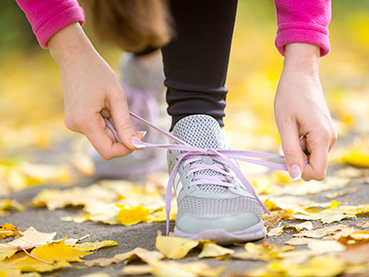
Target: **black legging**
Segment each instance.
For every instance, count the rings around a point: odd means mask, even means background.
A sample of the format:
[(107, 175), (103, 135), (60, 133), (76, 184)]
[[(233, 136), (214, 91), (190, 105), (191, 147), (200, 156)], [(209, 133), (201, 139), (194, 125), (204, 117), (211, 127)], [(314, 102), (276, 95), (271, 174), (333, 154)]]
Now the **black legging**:
[(165, 75), (166, 77), (165, 84), (168, 88), (167, 92), (168, 112), (172, 117), (172, 127), (183, 117), (194, 114), (206, 114), (212, 116), (224, 127), (223, 121), (227, 90), (225, 86), (229, 57), (237, 4), (237, 0), (170, 0), (170, 6), (175, 22), (176, 36), (171, 43), (162, 48)]

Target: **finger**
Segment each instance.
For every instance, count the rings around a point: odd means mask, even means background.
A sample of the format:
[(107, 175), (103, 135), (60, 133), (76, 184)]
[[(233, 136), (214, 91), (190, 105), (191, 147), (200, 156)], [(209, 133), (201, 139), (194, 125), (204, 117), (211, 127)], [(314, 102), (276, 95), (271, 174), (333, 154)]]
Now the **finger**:
[(302, 174), (304, 167), (304, 153), (302, 150), (300, 143), (298, 130), (297, 125), (287, 125), (280, 129), (280, 134), (282, 143), (282, 147), (284, 154), (286, 162), (287, 168), (293, 181), (297, 181), (297, 180), (301, 179)]
[(80, 124), (80, 128), (83, 133), (88, 139), (96, 150), (104, 160), (108, 160), (119, 157), (125, 156), (131, 153), (133, 151), (122, 144), (118, 142), (114, 142), (111, 137), (107, 134), (105, 122), (101, 116), (100, 113), (96, 113), (87, 120)]
[(128, 149), (135, 150), (140, 149), (146, 146), (141, 142), (134, 129), (131, 120), (127, 103), (125, 96), (122, 90), (117, 92), (113, 93), (108, 101), (108, 107), (112, 116), (112, 119), (114, 123), (116, 130), (121, 141)]
[(306, 181), (313, 179), (320, 181), (324, 179), (326, 175), (326, 172), (328, 164), (328, 156), (329, 148), (331, 143), (330, 139), (322, 138), (314, 134), (310, 134), (307, 138), (307, 148), (310, 154), (309, 158), (309, 162), (307, 166), (306, 166), (302, 175), (302, 178)]

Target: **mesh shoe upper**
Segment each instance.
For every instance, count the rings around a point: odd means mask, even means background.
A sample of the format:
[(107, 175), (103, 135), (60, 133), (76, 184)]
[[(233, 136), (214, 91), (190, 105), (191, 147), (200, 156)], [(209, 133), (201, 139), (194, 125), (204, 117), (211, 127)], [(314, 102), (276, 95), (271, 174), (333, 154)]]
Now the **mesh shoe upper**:
[[(197, 232), (207, 228), (210, 219), (219, 222), (219, 227), (216, 223), (209, 224), (214, 228), (221, 228), (236, 231), (241, 227), (241, 230), (249, 227), (260, 221), (263, 213), (262, 207), (240, 182), (233, 172), (227, 167), (220, 162), (214, 160), (211, 156), (203, 155), (201, 160), (190, 162), (182, 161), (175, 178), (174, 185), (177, 196), (178, 210), (176, 223), (176, 227), (181, 230), (189, 230), (193, 229)], [(220, 129), (219, 125), (215, 119), (206, 115), (194, 115), (188, 116), (177, 122), (173, 130), (173, 135), (188, 144), (192, 146), (200, 148), (219, 149), (230, 149), (225, 133)], [(179, 151), (168, 150), (168, 159), (169, 171), (171, 172), (177, 160), (176, 157), (181, 154)], [(204, 219), (204, 227), (188, 226), (189, 218)], [(223, 183), (211, 184), (211, 179), (203, 176), (218, 176), (222, 178)], [(219, 164), (222, 170), (214, 170), (205, 168), (208, 164), (210, 168), (215, 164)], [(195, 164), (200, 165), (202, 169), (190, 174)], [(227, 226), (222, 226), (222, 222), (221, 218), (227, 218)], [(249, 222), (240, 222), (240, 218), (250, 218)], [(223, 169), (228, 175), (221, 173)], [(247, 214), (250, 217), (243, 217)], [(228, 220), (233, 217), (235, 220)], [(194, 185), (196, 178), (198, 179)]]

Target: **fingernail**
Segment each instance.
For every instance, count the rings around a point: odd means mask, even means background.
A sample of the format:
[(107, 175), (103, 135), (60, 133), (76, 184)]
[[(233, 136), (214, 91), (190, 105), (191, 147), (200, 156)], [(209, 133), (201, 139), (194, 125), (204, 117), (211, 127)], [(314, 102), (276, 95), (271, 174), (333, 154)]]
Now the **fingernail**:
[(131, 142), (136, 148), (141, 149), (146, 147), (143, 143), (142, 141), (135, 137), (131, 137), (130, 140)]
[(144, 137), (147, 133), (147, 131), (140, 131), (136, 132), (141, 134), (141, 139), (144, 138)]
[(290, 169), (290, 173), (292, 178), (292, 181), (297, 181), (301, 179), (301, 171), (300, 167), (296, 164), (293, 164)]

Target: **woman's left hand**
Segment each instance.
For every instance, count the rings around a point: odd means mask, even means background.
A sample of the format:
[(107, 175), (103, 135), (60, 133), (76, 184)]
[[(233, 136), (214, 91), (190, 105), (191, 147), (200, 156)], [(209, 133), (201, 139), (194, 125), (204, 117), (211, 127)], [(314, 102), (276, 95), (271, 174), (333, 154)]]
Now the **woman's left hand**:
[[(294, 43), (286, 45), (285, 56), (285, 63), (284, 68), (276, 94), (274, 103), (276, 123), (281, 137), (282, 147), (285, 157), (288, 169), (293, 180), (297, 180), (301, 178), (308, 182), (310, 179), (321, 180), (325, 178), (328, 162), (328, 154), (337, 139), (337, 135), (332, 123), (332, 120), (327, 106), (319, 79), (319, 68), (320, 48), (314, 45), (301, 43)], [(304, 168), (304, 163), (308, 158), (309, 164)]]

